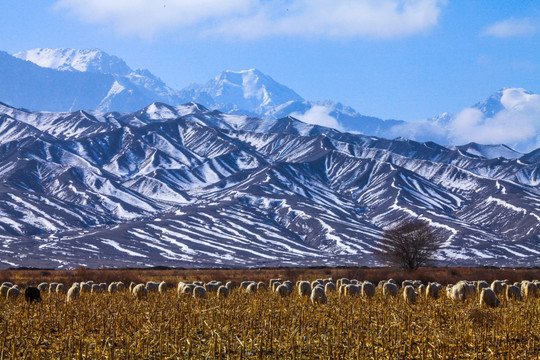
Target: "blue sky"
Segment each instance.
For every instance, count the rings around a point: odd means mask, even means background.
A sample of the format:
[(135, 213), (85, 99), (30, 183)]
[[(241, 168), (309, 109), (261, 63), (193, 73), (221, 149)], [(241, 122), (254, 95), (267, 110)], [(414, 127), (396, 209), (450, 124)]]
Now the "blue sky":
[(540, 94), (540, 2), (529, 0), (447, 0), (278, 0), (115, 0), (43, 0), (27, 1), (0, 1), (3, 35), (0, 39), (0, 49), (11, 53), (39, 47), (99, 48), (123, 59), (133, 68), (147, 68), (174, 88), (179, 89), (193, 82), (205, 82), (226, 69), (236, 70), (257, 68), (311, 100), (333, 99), (353, 107), (360, 113), (385, 118), (410, 120), (426, 118), (447, 111), (455, 112), (482, 100), (503, 87), (521, 87)]

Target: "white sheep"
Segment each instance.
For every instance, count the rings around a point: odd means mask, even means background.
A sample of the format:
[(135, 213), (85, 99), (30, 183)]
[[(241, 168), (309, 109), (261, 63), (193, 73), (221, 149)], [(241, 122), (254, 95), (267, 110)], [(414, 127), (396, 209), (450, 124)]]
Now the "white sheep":
[(130, 282), (130, 284), (128, 288), (128, 289), (131, 294), (133, 289), (137, 284), (134, 282)]
[(506, 300), (508, 301), (513, 300), (522, 301), (523, 299), (523, 297), (521, 293), (521, 289), (518, 287), (514, 285), (510, 285), (506, 287)]
[(242, 281), (240, 284), (240, 288), (245, 289), (251, 284), (255, 282), (252, 281)]
[(56, 288), (58, 285), (58, 283), (54, 282), (49, 284), (49, 293), (54, 293), (56, 292)]
[(473, 297), (476, 291), (474, 285), (468, 283), (467, 281), (461, 280), (456, 284), (452, 286), (451, 290), (451, 294), (450, 296), (452, 300), (458, 301), (464, 301), (469, 298)]
[[(100, 283), (99, 286), (101, 289), (102, 294), (103, 292), (107, 292), (108, 291), (108, 287), (107, 283)], [(132, 289), (128, 290), (131, 292)], [(134, 286), (137, 284), (132, 285)]]
[(312, 293), (312, 284), (311, 284), (307, 281), (299, 281), (298, 286), (298, 292), (300, 296), (310, 296)]
[(45, 292), (48, 288), (49, 284), (47, 282), (43, 282), (41, 283), (36, 287), (41, 291), (39, 292)]
[(161, 294), (165, 294), (167, 291), (167, 283), (164, 281), (163, 281), (159, 284), (158, 288), (158, 292)]
[(20, 294), (20, 290), (15, 286), (13, 286), (8, 289), (6, 296), (7, 299), (17, 299)]
[(273, 289), (273, 283), (281, 283), (282, 281), (282, 279), (280, 278), (276, 278), (274, 279), (270, 279), (269, 283), (269, 287)]
[(179, 295), (179, 297), (182, 293), (183, 295), (183, 289), (185, 285), (186, 287), (186, 283), (185, 283), (181, 281), (179, 283), (178, 281), (177, 290), (177, 295)]
[(410, 304), (414, 304), (415, 303), (418, 296), (418, 293), (417, 293), (412, 285), (407, 285), (403, 290), (403, 297), (406, 303)]
[(496, 295), (504, 294), (505, 290), (506, 284), (504, 281), (498, 280), (494, 280), (491, 284), (491, 289), (495, 294)]
[(404, 288), (407, 286), (413, 286), (413, 280), (405, 280), (403, 281), (402, 282), (401, 287)]
[(364, 297), (373, 298), (375, 295), (375, 287), (371, 282), (367, 281), (364, 281), (361, 287), (361, 293), (362, 297)]
[(437, 283), (433, 283), (429, 282), (425, 290), (426, 297), (429, 298), (437, 299), (439, 298), (439, 294), (440, 288)]
[(414, 280), (413, 282), (413, 286), (416, 290), (417, 289), (422, 285), (423, 285), (422, 281), (420, 280)]
[(206, 289), (203, 287), (198, 285), (194, 287), (192, 292), (194, 298), (205, 299), (206, 297)]
[(480, 305), (486, 305), (490, 307), (496, 307), (500, 305), (500, 302), (495, 293), (491, 288), (483, 288), (480, 295), (479, 301)]
[(14, 286), (13, 283), (9, 282), (3, 282), (0, 286), (1, 288), (1, 286), (5, 286), (9, 288), (13, 287)]
[(222, 285), (218, 288), (217, 294), (216, 292), (217, 297), (221, 298), (225, 298), (228, 297), (229, 293), (229, 291), (227, 287)]
[(257, 291), (263, 291), (267, 290), (267, 287), (265, 283), (263, 282), (258, 282), (257, 285)]
[(87, 283), (83, 282), (84, 283), (80, 283), (80, 294), (87, 293), (91, 293), (91, 285)]
[(235, 287), (235, 285), (232, 281), (228, 281), (225, 285), (227, 288), (230, 294), (234, 289)]
[(192, 284), (187, 284), (183, 287), (182, 292), (182, 294), (191, 296), (193, 293), (193, 289), (198, 285)]
[(522, 286), (521, 291), (524, 298), (530, 298), (537, 297), (538, 295), (538, 287), (532, 282), (527, 281), (522, 284)]
[(333, 282), (329, 282), (325, 284), (325, 293), (335, 292), (336, 290), (336, 286)]
[(8, 291), (11, 287), (3, 285), (1, 286), (0, 287), (0, 293), (1, 297), (6, 297)]
[(117, 290), (117, 284), (114, 282), (113, 282), (109, 284), (108, 288), (108, 292), (112, 294), (116, 292)]
[(159, 288), (159, 283), (151, 281), (148, 281), (146, 284), (146, 288), (148, 292), (158, 292)]
[(282, 297), (286, 297), (289, 296), (291, 291), (288, 285), (286, 284), (280, 284), (280, 285), (276, 287), (275, 293)]
[(347, 285), (346, 284), (343, 292), (344, 296), (350, 296), (350, 297), (354, 296), (358, 296), (360, 293), (360, 287), (357, 285), (350, 283), (352, 284)]
[(56, 292), (57, 294), (61, 294), (65, 293), (65, 288), (63, 283), (59, 283), (56, 288)]
[(390, 296), (394, 297), (398, 295), (399, 294), (399, 290), (396, 284), (388, 282), (386, 282), (383, 286), (383, 295), (387, 297)]
[(257, 291), (257, 283), (252, 283), (248, 285), (246, 289), (246, 293), (253, 294), (255, 294)]
[(481, 280), (476, 283), (477, 289), (478, 294), (480, 294), (481, 290), (485, 288), (489, 288), (491, 286), (486, 281), (482, 280)]
[(78, 284), (73, 284), (70, 288), (67, 293), (66, 300), (68, 302), (78, 299), (80, 294), (80, 288)]
[(273, 282), (272, 285), (272, 291), (275, 292), (276, 292), (277, 287), (278, 287), (282, 284), (279, 282)]
[(321, 287), (317, 286), (312, 289), (310, 299), (313, 304), (326, 304), (327, 300), (327, 298), (324, 289)]
[(206, 291), (209, 292), (217, 292), (218, 288), (222, 285), (218, 282), (216, 281), (210, 281), (204, 285)]
[(91, 293), (101, 293), (103, 292), (101, 286), (98, 284), (93, 284), (91, 287)]
[(123, 292), (124, 290), (125, 292), (126, 287), (124, 283), (122, 282), (117, 282), (117, 291)]
[(137, 299), (146, 299), (148, 295), (148, 290), (145, 284), (139, 284), (135, 286), (134, 286), (132, 290), (132, 295)]

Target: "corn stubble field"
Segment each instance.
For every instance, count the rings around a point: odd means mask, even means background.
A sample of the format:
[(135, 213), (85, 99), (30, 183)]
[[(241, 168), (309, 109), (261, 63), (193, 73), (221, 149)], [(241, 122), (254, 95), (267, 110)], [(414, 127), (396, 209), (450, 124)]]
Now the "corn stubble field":
[[(401, 296), (384, 298), (380, 287), (373, 298), (341, 296), (336, 292), (328, 293), (327, 304), (312, 304), (309, 297), (300, 296), (296, 290), (284, 299), (269, 289), (250, 294), (238, 287), (226, 298), (219, 298), (210, 292), (205, 300), (177, 293), (175, 284), (168, 277), (169, 289), (166, 293), (149, 292), (147, 299), (138, 300), (128, 291), (109, 293), (83, 294), (77, 299), (66, 303), (66, 294), (44, 293), (40, 303), (28, 304), (21, 295), (16, 299), (0, 299), (0, 358), (7, 359), (288, 359), (540, 359), (540, 298), (528, 298), (521, 301), (507, 301), (502, 298), (500, 307), (490, 308), (479, 305), (477, 296), (464, 302), (455, 302), (446, 297), (444, 290), (437, 301), (420, 296), (416, 304), (408, 305)], [(297, 275), (312, 276), (307, 273)]]

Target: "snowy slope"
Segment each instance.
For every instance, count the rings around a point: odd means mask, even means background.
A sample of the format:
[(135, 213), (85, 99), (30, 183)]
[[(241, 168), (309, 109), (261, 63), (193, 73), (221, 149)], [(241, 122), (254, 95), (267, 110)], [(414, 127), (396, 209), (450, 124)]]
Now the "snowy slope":
[(471, 144), (466, 148), (453, 148), (401, 139), (391, 140), (342, 132), (301, 122), (290, 117), (273, 120), (221, 113), (193, 103), (177, 106), (154, 103), (135, 112), (126, 113), (78, 112), (63, 113), (31, 112), (0, 104), (0, 263), (2, 267), (21, 265), (54, 267), (95, 266), (239, 266), (377, 264), (372, 254), (377, 245), (382, 229), (406, 218), (422, 217), (441, 230), (447, 240), (439, 256), (441, 264), (538, 265), (540, 249), (540, 158), (535, 152), (512, 158), (492, 157), (473, 152), (487, 151), (482, 145)]

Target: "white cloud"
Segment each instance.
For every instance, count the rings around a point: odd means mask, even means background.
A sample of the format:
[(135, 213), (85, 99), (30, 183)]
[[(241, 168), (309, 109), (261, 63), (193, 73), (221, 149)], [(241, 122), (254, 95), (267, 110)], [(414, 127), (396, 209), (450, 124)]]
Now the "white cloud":
[(484, 144), (505, 144), (519, 151), (528, 152), (540, 147), (540, 95), (533, 94), (518, 88), (504, 89), (500, 101), (504, 108), (491, 117), (487, 116), (476, 108), (466, 108), (453, 116), (449, 116), (438, 121), (432, 120), (425, 120), (410, 122), (392, 128), (390, 136), (402, 136), (421, 141), (429, 140), (449, 145), (460, 145), (472, 142)]
[(512, 18), (510, 19), (504, 20), (496, 23), (488, 27), (484, 30), (482, 34), (485, 35), (492, 36), (500, 38), (506, 38), (524, 36), (529, 36), (533, 35), (538, 31), (539, 25), (538, 21), (534, 21), (529, 18), (518, 19)]
[(446, 0), (281, 0), (277, 1), (259, 0), (171, 0), (164, 1), (148, 0), (57, 0), (56, 7), (61, 10), (66, 10), (88, 23), (111, 24), (122, 34), (133, 34), (143, 37), (150, 37), (160, 32), (183, 29), (191, 29), (205, 35), (250, 38), (258, 38), (268, 36), (372, 37), (381, 38), (408, 36), (421, 32), (436, 25), (442, 8)]
[(328, 113), (332, 110), (324, 106), (316, 105), (309, 109), (304, 114), (300, 113), (292, 113), (291, 116), (297, 119), (306, 123), (328, 127), (343, 131), (342, 125), (333, 117)]

